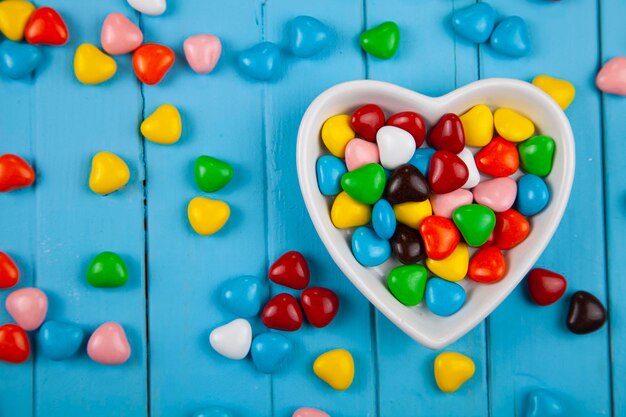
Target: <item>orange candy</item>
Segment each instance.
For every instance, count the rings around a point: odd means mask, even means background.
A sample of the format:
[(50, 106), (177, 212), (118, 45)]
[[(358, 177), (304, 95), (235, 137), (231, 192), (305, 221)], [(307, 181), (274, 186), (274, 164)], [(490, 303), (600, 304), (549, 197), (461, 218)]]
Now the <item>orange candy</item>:
[(470, 261), (468, 271), (468, 278), (479, 283), (494, 283), (500, 281), (504, 276), (506, 272), (506, 262), (504, 257), (500, 250), (497, 247), (491, 246), (484, 249), (481, 249), (476, 252)]
[(494, 246), (503, 250), (508, 250), (513, 248), (526, 239), (530, 232), (530, 225), (527, 219), (520, 213), (513, 209), (508, 210), (500, 213), (496, 213), (496, 224), (494, 230)]
[(429, 216), (422, 221), (419, 229), (423, 239), (426, 253), (429, 258), (436, 260), (441, 260), (446, 258), (452, 254), (456, 248), (460, 240), (460, 234), (454, 223), (450, 219), (439, 216)]
[(496, 136), (483, 148), (475, 155), (475, 159), (476, 165), (479, 171), (485, 174), (496, 177), (506, 177), (511, 175), (517, 171), (519, 166), (519, 155), (515, 144), (500, 137)]
[(175, 60), (175, 54), (170, 48), (163, 45), (152, 43), (141, 45), (137, 50), (135, 50), (132, 60), (135, 72), (140, 81), (145, 84), (152, 85), (158, 84), (163, 78), (172, 66)]

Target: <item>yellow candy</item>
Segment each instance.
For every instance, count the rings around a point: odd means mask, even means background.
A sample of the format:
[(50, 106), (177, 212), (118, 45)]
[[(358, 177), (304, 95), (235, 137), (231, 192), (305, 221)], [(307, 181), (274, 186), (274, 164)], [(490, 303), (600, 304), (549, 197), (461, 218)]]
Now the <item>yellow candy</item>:
[(341, 349), (336, 349), (327, 352), (319, 356), (315, 361), (313, 365), (313, 370), (316, 375), (336, 390), (344, 391), (351, 386), (354, 376), (354, 361), (352, 356), (347, 350)]
[(520, 142), (525, 140), (532, 136), (535, 131), (535, 127), (532, 121), (516, 112), (507, 108), (500, 108), (495, 111), (494, 116), (494, 120), (495, 128), (500, 136), (505, 139), (512, 142)]
[(91, 172), (89, 180), (89, 186), (92, 191), (98, 194), (104, 195), (109, 194), (122, 188), (128, 183), (130, 176), (129, 168), (125, 162), (115, 154), (107, 152), (99, 152), (93, 157), (92, 161)]
[(74, 70), (76, 78), (83, 84), (94, 85), (102, 83), (110, 79), (116, 73), (117, 65), (115, 60), (101, 51), (95, 46), (91, 44), (85, 43), (79, 46), (76, 50), (74, 58)]
[(7, 39), (18, 42), (24, 39), (24, 30), (27, 23), (35, 8), (33, 4), (27, 1), (19, 0), (6, 0), (4, 1), (0, 1), (0, 31)]
[(142, 122), (140, 129), (142, 134), (146, 139), (159, 144), (171, 144), (175, 143), (180, 139), (182, 131), (182, 123), (180, 114), (175, 106), (168, 104), (163, 104), (156, 109), (153, 113)]
[(322, 128), (321, 134), (324, 144), (333, 155), (340, 158), (344, 158), (346, 145), (351, 140), (355, 138), (355, 133), (352, 129), (351, 124), (351, 116), (342, 114), (334, 116), (326, 120)]
[(564, 111), (572, 102), (575, 96), (575, 87), (568, 81), (544, 75), (539, 75), (532, 80), (532, 84), (539, 88), (552, 97)]
[(371, 220), (371, 214), (372, 210), (370, 206), (365, 204), (360, 203), (353, 199), (343, 190), (334, 200), (331, 210), (331, 220), (334, 226), (341, 229), (362, 226), (368, 224)]
[(414, 229), (419, 229), (422, 221), (427, 217), (432, 215), (432, 207), (429, 199), (422, 202), (408, 202), (394, 205), (393, 210), (397, 221)]
[(467, 146), (478, 147), (482, 147), (488, 144), (491, 140), (493, 136), (494, 124), (493, 115), (489, 107), (483, 104), (475, 106), (460, 117), (463, 126), (465, 137), (465, 142)]
[(462, 280), (467, 274), (469, 262), (469, 251), (467, 245), (463, 243), (459, 243), (457, 247), (450, 256), (442, 260), (434, 260), (430, 258), (426, 258), (426, 267), (435, 275), (452, 282), (456, 282)]
[(195, 197), (190, 202), (188, 206), (188, 219), (193, 229), (199, 234), (205, 236), (212, 235), (221, 229), (226, 223), (230, 215), (230, 209), (227, 203), (218, 200), (214, 200), (202, 197)]
[(469, 357), (455, 352), (444, 352), (437, 356), (434, 363), (434, 373), (437, 385), (442, 392), (451, 393), (459, 389), (461, 385), (471, 378), (475, 372), (475, 364)]

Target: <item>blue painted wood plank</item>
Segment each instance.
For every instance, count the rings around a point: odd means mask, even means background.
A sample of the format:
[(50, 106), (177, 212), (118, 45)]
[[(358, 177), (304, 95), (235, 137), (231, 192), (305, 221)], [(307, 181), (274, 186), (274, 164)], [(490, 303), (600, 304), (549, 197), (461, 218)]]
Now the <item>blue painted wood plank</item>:
[(577, 97), (567, 112), (575, 134), (577, 159), (575, 180), (567, 211), (556, 234), (537, 265), (564, 273), (569, 282), (569, 290), (565, 297), (553, 306), (538, 308), (527, 299), (524, 282), (491, 317), (488, 329), (492, 416), (509, 416), (521, 411), (529, 388), (544, 386), (558, 391), (579, 415), (592, 416), (611, 414), (607, 328), (586, 336), (576, 336), (566, 330), (565, 321), (569, 297), (575, 290), (588, 290), (604, 301), (606, 289), (605, 274), (603, 204), (603, 182), (599, 94), (593, 86), (593, 78), (598, 62), (598, 13), (595, 2), (513, 2), (496, 0), (491, 2), (501, 15), (520, 15), (527, 21), (533, 41), (533, 50), (527, 58), (509, 59), (496, 54), (487, 46), (481, 48), (481, 74), (482, 78), (502, 76), (530, 80), (535, 76), (543, 73), (569, 80), (577, 87)]
[[(447, 93), (462, 85), (475, 80), (477, 76), (477, 60), (476, 47), (454, 37), (449, 22), (451, 13), (457, 8), (468, 5), (472, 1), (429, 1), (412, 4), (397, 0), (367, 0), (367, 27), (372, 27), (386, 20), (396, 21), (401, 29), (401, 44), (396, 56), (387, 62), (368, 57), (369, 78), (392, 82), (425, 94), (436, 96)], [(476, 362), (477, 373), (461, 390), (453, 394), (442, 393), (435, 384), (433, 373), (433, 362), (437, 353), (421, 346), (408, 337), (382, 315), (378, 314), (378, 360), (380, 371), (380, 416), (391, 416), (407, 415), (407, 410), (415, 410), (415, 415), (434, 416), (458, 416), (461, 411), (466, 415), (487, 415), (487, 392), (484, 325), (480, 326), (447, 349), (468, 355)]]
[[(279, 0), (265, 3), (265, 39), (278, 43), (285, 50), (287, 43), (287, 22), (299, 15), (308, 15), (318, 18), (333, 28), (335, 35), (331, 49), (311, 59), (300, 59), (285, 53), (285, 71), (281, 79), (267, 86), (265, 106), (266, 125), (265, 132), (267, 166), (268, 250), (270, 262), (288, 250), (299, 250), (308, 258), (311, 268), (311, 286), (329, 287), (339, 295), (341, 304), (339, 313), (334, 322), (324, 329), (317, 329), (306, 324), (299, 332), (288, 335), (298, 348), (289, 368), (273, 377), (273, 394), (274, 416), (289, 417), (297, 407), (306, 406), (319, 408), (334, 416), (350, 415), (376, 416), (376, 377), (375, 358), (372, 347), (371, 307), (334, 264), (313, 228), (299, 190), (295, 161), (296, 139), (300, 119), (310, 102), (324, 90), (340, 82), (364, 77), (364, 64), (356, 40), (362, 26), (362, 6), (360, 2), (344, 2), (340, 4), (334, 1), (298, 2)], [(352, 386), (344, 392), (336, 392), (312, 373), (312, 363), (318, 355), (333, 348), (345, 348), (351, 352), (355, 360), (355, 379)], [(273, 284), (272, 293), (286, 292), (286, 288)]]
[[(603, 95), (603, 146), (604, 152), (605, 198), (607, 252), (609, 319), (610, 326), (613, 411), (615, 417), (626, 417), (626, 388), (622, 382), (626, 367), (626, 335), (623, 330), (623, 324), (626, 319), (626, 310), (621, 296), (626, 290), (623, 275), (626, 268), (626, 260), (622, 254), (626, 244), (626, 237), (623, 232), (626, 224), (625, 196), (626, 180), (622, 174), (626, 168), (624, 155), (626, 148), (623, 138), (624, 126), (623, 116), (626, 112), (626, 98), (610, 95)], [(612, 0), (605, 0), (600, 4), (601, 50), (601, 64), (614, 57), (626, 55), (626, 48), (621, 40), (626, 34), (626, 29), (623, 24), (623, 18), (626, 14), (626, 3)]]
[[(144, 270), (144, 218), (141, 149), (137, 126), (141, 110), (141, 95), (133, 74), (129, 70), (130, 56), (121, 57), (119, 71), (111, 81), (99, 86), (83, 86), (74, 77), (72, 63), (75, 49), (82, 42), (99, 43), (100, 27), (106, 15), (113, 11), (131, 12), (125, 5), (112, 2), (75, 2), (71, 0), (56, 0), (47, 2), (65, 17), (71, 33), (70, 44), (57, 48), (46, 48), (46, 65), (35, 84), (34, 123), (34, 153), (40, 175), (37, 188), (36, 215), (31, 219), (36, 225), (36, 284), (49, 295), (49, 319), (73, 322), (83, 326), (88, 334), (103, 322), (118, 321), (125, 329), (132, 348), (131, 358), (126, 364), (118, 366), (104, 366), (91, 361), (84, 351), (77, 357), (61, 362), (54, 362), (39, 354), (36, 361), (35, 374), (35, 414), (39, 416), (105, 416), (113, 414), (123, 416), (139, 416), (147, 414)], [(92, 155), (100, 151), (109, 151), (118, 155), (128, 163), (131, 173), (130, 182), (124, 189), (105, 197), (94, 194), (87, 186)], [(84, 274), (93, 256), (107, 250), (119, 253), (128, 265), (130, 277), (126, 285), (116, 289), (101, 289), (88, 286)]]
[[(143, 86), (146, 114), (165, 102), (179, 107), (183, 120), (183, 134), (179, 143), (168, 147), (146, 142), (148, 234), (151, 411), (153, 416), (189, 416), (196, 409), (212, 404), (229, 406), (240, 416), (271, 415), (270, 378), (256, 371), (250, 359), (235, 361), (225, 359), (211, 349), (208, 338), (211, 329), (235, 318), (218, 304), (219, 287), (226, 279), (243, 274), (265, 276), (267, 264), (265, 245), (265, 186), (262, 100), (262, 85), (247, 81), (237, 72), (236, 53), (258, 42), (261, 36), (260, 4), (255, 0), (237, 0), (226, 4), (217, 1), (187, 0), (183, 2), (170, 2), (168, 10), (162, 17), (142, 17), (146, 41), (165, 43), (177, 52), (177, 62), (159, 86)], [(231, 208), (231, 217), (226, 226), (216, 235), (205, 237), (195, 234), (188, 223), (186, 213), (188, 202), (197, 195), (227, 201)], [(224, 50), (219, 64), (210, 75), (198, 75), (192, 72), (184, 60), (182, 46), (185, 37), (200, 33), (212, 33), (222, 39)], [(221, 191), (209, 195), (200, 191), (194, 181), (193, 167), (195, 159), (204, 153), (232, 163), (235, 170), (233, 180)]]

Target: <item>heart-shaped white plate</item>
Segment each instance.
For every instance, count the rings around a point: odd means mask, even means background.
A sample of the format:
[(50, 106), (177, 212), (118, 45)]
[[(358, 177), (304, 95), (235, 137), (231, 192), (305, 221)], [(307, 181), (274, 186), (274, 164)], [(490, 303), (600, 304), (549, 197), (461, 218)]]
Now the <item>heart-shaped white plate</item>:
[[(430, 349), (440, 349), (452, 343), (471, 330), (497, 307), (519, 283), (541, 254), (553, 235), (565, 210), (573, 181), (575, 166), (575, 149), (573, 135), (568, 119), (555, 101), (542, 91), (528, 83), (511, 79), (488, 79), (475, 82), (441, 97), (432, 98), (389, 83), (367, 80), (347, 82), (333, 87), (319, 95), (307, 109), (299, 128), (297, 148), (297, 163), (299, 182), (306, 206), (316, 229), (331, 256), (346, 276), (380, 311), (413, 339)], [(352, 254), (350, 240), (351, 231), (336, 229), (331, 222), (329, 211), (332, 200), (322, 195), (317, 185), (316, 164), (318, 157), (327, 153), (320, 138), (321, 127), (326, 119), (336, 114), (349, 114), (365, 103), (376, 103), (389, 115), (401, 111), (415, 111), (423, 116), (427, 126), (431, 126), (446, 112), (462, 114), (477, 104), (486, 104), (493, 109), (503, 107), (511, 108), (531, 119), (536, 125), (539, 133), (552, 137), (557, 144), (552, 172), (546, 179), (551, 192), (551, 201), (547, 208), (531, 219), (531, 232), (528, 238), (515, 248), (507, 252), (507, 275), (500, 282), (490, 285), (474, 283), (467, 279), (461, 281), (467, 292), (466, 304), (459, 312), (449, 317), (440, 317), (430, 313), (422, 303), (416, 307), (406, 307), (396, 300), (386, 287), (386, 277), (389, 270), (399, 264), (393, 259), (376, 268), (367, 268), (359, 264)]]

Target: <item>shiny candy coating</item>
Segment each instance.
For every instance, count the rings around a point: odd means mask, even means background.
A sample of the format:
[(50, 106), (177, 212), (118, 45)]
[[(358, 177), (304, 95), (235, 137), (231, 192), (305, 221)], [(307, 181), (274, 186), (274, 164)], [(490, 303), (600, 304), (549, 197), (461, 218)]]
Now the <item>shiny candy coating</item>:
[(34, 45), (13, 42), (9, 40), (5, 40), (0, 45), (0, 75), (13, 79), (24, 79), (32, 76), (43, 60), (43, 54), (40, 48)]
[(418, 264), (416, 265), (404, 265), (396, 267), (389, 272), (387, 279), (387, 284), (390, 291), (398, 301), (407, 306), (414, 306), (420, 303), (423, 297), (428, 276), (428, 272), (424, 266)]
[(218, 327), (212, 330), (209, 336), (209, 343), (214, 350), (221, 355), (229, 359), (236, 360), (241, 360), (247, 356), (251, 346), (252, 340), (252, 329), (250, 324), (246, 319), (238, 318), (224, 325)]
[(419, 229), (423, 239), (426, 253), (429, 258), (436, 260), (441, 260), (446, 258), (451, 255), (456, 248), (460, 241), (460, 234), (455, 225), (450, 219), (439, 216), (428, 216), (422, 223)]
[(475, 366), (473, 361), (467, 356), (454, 352), (442, 352), (436, 358), (434, 364), (434, 371), (436, 383), (440, 390), (447, 393), (451, 393), (457, 390), (468, 380), (475, 374)]
[(380, 199), (373, 207), (372, 214), (372, 227), (378, 236), (383, 239), (390, 239), (393, 235), (396, 229), (396, 224), (397, 224), (393, 208), (388, 201)]
[(292, 295), (285, 293), (281, 293), (270, 299), (264, 308), (261, 316), (263, 324), (269, 328), (286, 331), (296, 331), (302, 326), (303, 320), (302, 312), (297, 300)]
[(476, 3), (456, 11), (452, 15), (452, 26), (455, 32), (467, 40), (476, 43), (482, 43), (488, 40), (493, 30), (495, 22), (495, 11), (492, 6), (487, 3)]
[(455, 209), (452, 218), (455, 224), (463, 236), (464, 240), (471, 246), (476, 247), (483, 245), (489, 238), (494, 229), (496, 221), (496, 217), (492, 209), (479, 204), (468, 204), (470, 205), (461, 206)]
[(17, 325), (26, 331), (33, 331), (40, 327), (45, 319), (48, 309), (48, 298), (44, 292), (37, 288), (21, 288), (9, 294), (5, 301), (5, 305), (6, 309)]
[(442, 217), (451, 218), (455, 209), (461, 206), (473, 203), (473, 195), (471, 191), (464, 189), (459, 189), (452, 192), (444, 194), (433, 194), (430, 198), (434, 214)]
[(381, 59), (389, 59), (394, 56), (399, 46), (400, 38), (400, 31), (397, 24), (389, 21), (381, 24), (362, 33), (360, 37), (360, 45), (366, 52), (375, 57)]
[(48, 358), (52, 360), (58, 361), (67, 359), (75, 355), (81, 347), (84, 337), (84, 332), (81, 327), (74, 324), (55, 321), (46, 321), (41, 327), (37, 335), (37, 344), (40, 351)]
[(319, 53), (329, 46), (331, 39), (331, 30), (327, 25), (315, 18), (310, 16), (298, 16), (288, 23), (288, 44), (290, 52), (297, 57), (310, 57)]
[(521, 57), (528, 54), (531, 47), (531, 43), (527, 25), (523, 19), (517, 16), (510, 16), (502, 20), (495, 28), (490, 39), (490, 44), (495, 51), (502, 54), (513, 57)]
[(508, 250), (513, 248), (526, 239), (530, 232), (530, 224), (526, 218), (514, 209), (510, 209), (500, 213), (496, 213), (496, 224), (494, 230), (494, 245), (500, 249), (504, 250)]
[(512, 179), (508, 177), (501, 177), (481, 182), (473, 190), (474, 199), (477, 203), (490, 208), (495, 212), (502, 212), (507, 210), (513, 206), (517, 196), (517, 183)]
[(218, 200), (214, 200), (202, 197), (195, 197), (189, 202), (187, 210), (189, 223), (197, 234), (205, 236), (211, 235), (219, 231), (226, 223), (230, 216), (230, 208), (227, 203)]
[(236, 417), (234, 413), (227, 409), (220, 406), (210, 406), (210, 407), (202, 409), (194, 413), (192, 417)]
[(316, 165), (317, 181), (321, 194), (328, 196), (333, 196), (338, 194), (342, 191), (341, 186), (341, 178), (347, 171), (346, 166), (342, 160), (332, 155), (323, 155), (318, 159)]
[(346, 146), (345, 151), (345, 165), (349, 171), (352, 171), (370, 163), (379, 164), (380, 161), (378, 147), (375, 143), (370, 142), (363, 139), (355, 138), (350, 141)]
[(506, 271), (506, 262), (504, 257), (500, 250), (494, 246), (490, 246), (483, 249), (479, 249), (473, 256), (469, 264), (468, 273), (468, 278), (476, 282), (488, 284), (498, 282), (504, 278)]
[(521, 142), (527, 139), (533, 135), (535, 131), (535, 126), (531, 120), (508, 108), (499, 108), (494, 113), (494, 126), (500, 137), (512, 142)]
[(429, 200), (426, 200), (421, 202), (408, 202), (394, 205), (393, 207), (395, 216), (398, 222), (415, 229), (419, 229), (421, 223), (424, 219), (432, 214), (432, 207)]
[(10, 288), (16, 285), (19, 281), (20, 273), (18, 268), (14, 261), (9, 255), (4, 252), (0, 252), (0, 290)]
[(175, 59), (175, 54), (169, 47), (154, 43), (145, 43), (134, 51), (132, 59), (133, 67), (137, 78), (143, 83), (149, 85), (154, 85), (159, 83), (163, 79), (174, 63)]
[(160, 144), (171, 144), (175, 143), (180, 139), (182, 132), (182, 121), (181, 116), (177, 108), (170, 104), (162, 104), (140, 124), (140, 129), (141, 133), (144, 137), (152, 142)]
[(232, 166), (228, 163), (213, 157), (204, 155), (198, 157), (195, 162), (194, 170), (196, 183), (201, 190), (205, 192), (214, 192), (218, 191), (227, 185), (232, 178), (234, 171)]
[(222, 285), (220, 293), (221, 304), (228, 310), (239, 317), (248, 318), (256, 316), (259, 312), (264, 304), (269, 298), (270, 291), (266, 279), (262, 280), (253, 276), (239, 276), (228, 280)]
[(527, 274), (527, 285), (529, 296), (535, 304), (542, 306), (546, 306), (554, 303), (562, 297), (567, 288), (567, 282), (564, 276), (555, 272), (542, 268), (534, 268)]
[(547, 136), (534, 136), (525, 142), (519, 145), (519, 155), (522, 167), (527, 173), (536, 175), (542, 177), (549, 175), (552, 169), (555, 150), (555, 143), (553, 139)]
[(472, 152), (468, 148), (464, 148), (457, 156), (463, 161), (467, 168), (468, 174), (468, 178), (461, 188), (471, 189), (478, 185), (480, 181), (480, 174), (478, 170)]
[(340, 391), (344, 391), (350, 387), (354, 378), (354, 360), (349, 351), (342, 349), (336, 349), (324, 353), (317, 357), (313, 365), (313, 370), (316, 375), (334, 389)]
[(444, 150), (435, 152), (431, 160), (428, 177), (432, 192), (439, 194), (449, 193), (460, 188), (465, 184), (469, 177), (469, 172), (467, 167), (463, 161), (455, 154), (449, 151)]
[(252, 342), (250, 351), (253, 362), (256, 368), (261, 372), (267, 374), (272, 374), (278, 371), (284, 364), (292, 351), (292, 343), (287, 337), (281, 334), (266, 332), (255, 336)]
[(343, 190), (335, 199), (331, 208), (331, 220), (334, 226), (341, 229), (356, 227), (368, 224), (371, 220), (372, 211), (371, 206), (360, 203), (353, 199)]
[(584, 291), (578, 291), (572, 295), (567, 316), (567, 326), (570, 331), (576, 334), (586, 334), (591, 333), (601, 328), (606, 321), (607, 317), (606, 310), (602, 303), (591, 293)]
[(462, 124), (458, 116), (453, 113), (447, 113), (442, 116), (437, 123), (433, 126), (429, 132), (428, 141), (430, 146), (438, 150), (446, 150), (451, 152), (457, 154), (463, 150), (465, 145), (465, 138)]
[(269, 42), (262, 42), (240, 53), (238, 60), (240, 70), (247, 76), (260, 81), (268, 81), (277, 78), (281, 70), (281, 66), (282, 62), (280, 49), (276, 44)]
[(140, 28), (123, 14), (115, 12), (109, 14), (105, 19), (101, 31), (101, 45), (105, 52), (112, 55), (119, 55), (129, 53), (138, 48), (143, 43), (143, 34)]
[(183, 47), (186, 59), (192, 70), (199, 74), (208, 74), (215, 68), (221, 56), (222, 50), (222, 43), (218, 37), (210, 34), (199, 34), (187, 38), (184, 42)]
[(60, 14), (52, 8), (48, 7), (42, 7), (35, 10), (30, 16), (24, 30), (24, 37), (28, 43), (46, 45), (57, 46), (64, 45), (69, 40), (69, 33), (66, 25)]
[[(416, 148), (419, 148), (424, 142), (426, 134), (426, 128), (422, 117), (417, 113), (408, 111), (397, 113), (388, 118), (386, 122), (386, 125), (400, 128), (410, 133), (414, 139)], [(427, 172), (426, 168), (425, 172)]]
[(344, 158), (345, 154), (345, 148), (350, 141), (355, 138), (355, 133), (351, 126), (351, 116), (343, 114), (331, 117), (324, 122), (321, 132), (322, 141), (331, 154), (339, 158)]
[(30, 17), (35, 10), (35, 6), (30, 1), (16, 0), (5, 0), (0, 3), (0, 33), (5, 36), (8, 40), (16, 42), (22, 41), (24, 37), (24, 33), (26, 25)]
[(384, 126), (378, 130), (376, 137), (376, 141), (378, 145), (379, 149), (380, 160), (383, 167), (387, 169), (392, 170), (406, 163), (411, 159), (415, 152), (415, 142), (412, 135), (406, 131), (397, 127), (391, 126)]
[(11, 154), (5, 154), (0, 156), (0, 192), (7, 192), (31, 186), (35, 181), (35, 173), (33, 169), (25, 160), (18, 156)]
[(424, 242), (419, 231), (402, 224), (398, 224), (395, 232), (390, 241), (392, 251), (396, 258), (403, 264), (413, 264), (425, 259), (426, 255)]
[(378, 201), (382, 196), (385, 190), (386, 180), (386, 175), (382, 166), (378, 164), (371, 163), (344, 174), (341, 179), (341, 185), (343, 190), (352, 198), (360, 203), (371, 205)]
[(351, 124), (352, 128), (359, 136), (368, 141), (373, 142), (376, 140), (376, 135), (379, 129), (385, 125), (385, 116), (381, 108), (374, 104), (367, 104), (360, 107), (352, 113)]
[(569, 415), (566, 411), (565, 407), (557, 396), (546, 389), (540, 388), (531, 391), (528, 395), (524, 417), (565, 417)]
[(107, 322), (98, 327), (92, 334), (89, 339), (87, 346), (87, 354), (95, 362), (107, 365), (118, 365), (124, 363), (130, 358), (131, 352), (131, 348), (127, 339), (126, 334), (122, 326), (117, 323), (111, 322)]
[(358, 227), (352, 235), (352, 251), (354, 256), (359, 263), (364, 266), (371, 267), (377, 266), (385, 262), (391, 256), (391, 248), (389, 242), (385, 239), (381, 239), (373, 230), (368, 227)]
[(86, 275), (88, 283), (95, 287), (103, 287), (107, 288), (123, 286), (128, 280), (128, 270), (122, 258), (114, 252), (102, 252), (94, 258), (88, 268)]
[(95, 85), (100, 84), (108, 80), (114, 76), (117, 70), (117, 64), (115, 60), (98, 49), (94, 44), (82, 43), (76, 50), (74, 58), (74, 72), (78, 81), (87, 85)]
[(412, 157), (408, 162), (418, 168), (423, 175), (426, 176), (428, 175), (430, 164), (432, 157), (436, 151), (435, 149), (427, 147), (429, 148), (422, 148), (416, 149)]
[(576, 90), (572, 83), (565, 80), (556, 78), (546, 75), (538, 75), (533, 79), (532, 84), (539, 88), (552, 97), (563, 110), (567, 109), (574, 99)]
[(626, 57), (622, 56), (617, 56), (606, 62), (598, 73), (595, 81), (598, 89), (606, 93), (622, 96), (626, 96)]
[(300, 302), (305, 316), (308, 322), (313, 326), (318, 328), (322, 328), (330, 324), (337, 314), (339, 307), (339, 298), (334, 292), (329, 289), (321, 287), (312, 287), (305, 290), (301, 293)]
[(436, 277), (431, 277), (427, 283), (425, 293), (425, 301), (430, 311), (434, 314), (446, 317), (454, 314), (460, 310), (464, 304), (466, 299), (466, 294), (464, 288), (459, 284)]
[(292, 415), (292, 417), (331, 417), (330, 415), (320, 410), (306, 407), (304, 407), (296, 410)]
[(459, 243), (451, 255), (442, 260), (426, 259), (426, 267), (435, 275), (452, 282), (456, 282), (465, 278), (467, 274), (469, 262), (469, 251), (467, 245), (463, 243)]
[(30, 356), (30, 344), (28, 336), (22, 328), (13, 324), (5, 324), (0, 326), (0, 361), (17, 364), (26, 362)]
[(531, 174), (527, 174), (522, 176), (518, 179), (517, 194), (515, 205), (516, 210), (525, 216), (531, 216), (540, 213), (548, 204), (550, 200), (550, 192), (546, 183), (539, 177)]
[[(480, 104), (473, 107), (461, 116), (460, 118), (465, 136), (465, 145), (473, 147), (482, 147), (488, 144), (493, 137), (494, 125), (493, 115), (489, 107), (483, 104)], [(476, 3), (476, 6), (486, 3)]]
[(139, 12), (146, 15), (155, 16), (161, 15), (166, 12), (167, 7), (166, 0), (127, 0), (128, 4), (133, 8)]
[(430, 195), (430, 188), (427, 180), (421, 172), (414, 166), (410, 164), (404, 164), (393, 171), (387, 182), (385, 193), (386, 199), (392, 204), (398, 204), (408, 202), (418, 202), (427, 200)]
[(515, 173), (519, 167), (519, 155), (515, 144), (500, 137), (496, 136), (484, 147), (475, 155), (475, 159), (478, 170), (484, 174), (496, 177), (506, 177)]
[(100, 152), (93, 156), (91, 167), (91, 171), (89, 181), (89, 187), (95, 193), (102, 195), (106, 195), (116, 191), (124, 187), (128, 182), (130, 178), (130, 172), (128, 167), (124, 161), (116, 155), (109, 152)]
[(268, 274), (269, 279), (274, 283), (294, 289), (300, 290), (305, 288), (309, 285), (310, 275), (308, 264), (305, 257), (299, 251), (288, 251), (279, 257), (270, 267)]

